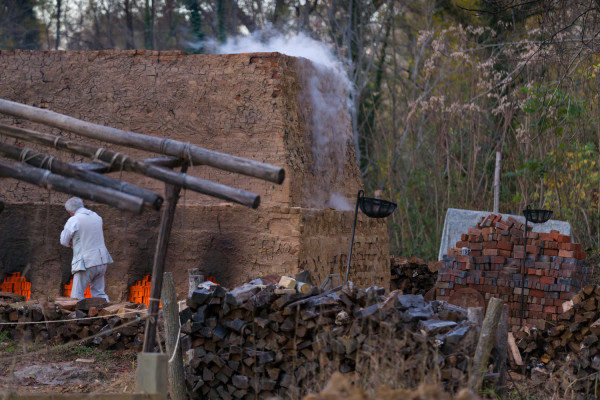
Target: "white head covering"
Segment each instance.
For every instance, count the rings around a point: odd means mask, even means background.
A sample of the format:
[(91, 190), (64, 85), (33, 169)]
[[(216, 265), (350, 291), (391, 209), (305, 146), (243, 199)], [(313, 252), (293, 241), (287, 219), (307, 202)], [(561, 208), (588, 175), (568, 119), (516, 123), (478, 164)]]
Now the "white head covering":
[(65, 204), (65, 207), (67, 211), (74, 214), (75, 212), (84, 206), (82, 199), (77, 197), (73, 197), (73, 198), (68, 199)]

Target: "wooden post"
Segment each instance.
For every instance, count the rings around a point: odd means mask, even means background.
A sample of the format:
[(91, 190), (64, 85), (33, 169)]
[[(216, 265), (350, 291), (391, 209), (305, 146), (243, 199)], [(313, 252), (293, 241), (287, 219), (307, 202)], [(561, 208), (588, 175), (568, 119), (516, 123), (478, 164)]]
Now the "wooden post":
[(500, 183), (501, 161), (501, 152), (497, 150), (496, 155), (495, 169), (494, 178), (494, 198), (493, 213), (499, 213), (499, 205)]
[(181, 346), (179, 342), (180, 329), (179, 311), (175, 286), (172, 274), (166, 271), (163, 276), (163, 286), (161, 299), (163, 311), (166, 340), (166, 344), (167, 354), (169, 358), (168, 368), (169, 384), (169, 392), (171, 400), (183, 400), (187, 399)]
[[(154, 258), (152, 273), (151, 287), (148, 311), (148, 317), (146, 320), (143, 352), (153, 352), (156, 344), (156, 327), (158, 315), (159, 304), (159, 300), (162, 289), (162, 282), (170, 235), (176, 208), (179, 197), (181, 186), (177, 186), (165, 184), (165, 195), (166, 203), (163, 207), (161, 213), (161, 220)], [(182, 173), (186, 172), (188, 165), (184, 164), (181, 169)]]
[(202, 164), (232, 172), (238, 173), (281, 184), (286, 176), (283, 168), (256, 161), (213, 151), (189, 144), (169, 139), (136, 133), (88, 122), (48, 110), (27, 105), (3, 99), (0, 99), (0, 113), (10, 115), (73, 132), (79, 135), (115, 144), (185, 159), (190, 162), (198, 165)]
[(178, 186), (211, 196), (238, 203), (256, 209), (260, 203), (260, 196), (250, 192), (195, 177), (133, 159), (123, 154), (109, 150), (75, 142), (61, 137), (24, 129), (0, 125), (0, 134), (40, 144), (105, 162), (110, 165), (117, 165), (124, 170), (138, 173)]
[(469, 379), (469, 387), (476, 392), (480, 391), (483, 383), (483, 379), (486, 372), (488, 360), (494, 343), (497, 337), (498, 324), (502, 313), (504, 303), (503, 300), (496, 298), (491, 298), (488, 304), (487, 311), (483, 323), (481, 332), (474, 356), (472, 370)]
[(6, 176), (33, 184), (44, 188), (74, 195), (89, 200), (110, 205), (120, 209), (137, 213), (141, 213), (143, 208), (143, 199), (134, 196), (101, 186), (65, 177), (51, 173), (50, 171), (37, 168), (21, 163), (13, 163), (0, 159), (0, 176)]
[(147, 189), (138, 187), (129, 183), (120, 181), (92, 172), (81, 169), (42, 153), (38, 153), (32, 150), (26, 148), (22, 148), (5, 143), (0, 143), (0, 154), (14, 160), (21, 161), (37, 168), (46, 169), (54, 173), (86, 182), (102, 186), (132, 195), (143, 199), (145, 203), (157, 210), (162, 206), (163, 198), (157, 194)]
[(506, 303), (503, 307), (501, 316), (498, 327), (496, 346), (495, 345), (497, 356), (495, 368), (499, 375), (497, 386), (501, 392), (504, 389), (507, 369), (506, 362), (508, 354), (508, 306)]

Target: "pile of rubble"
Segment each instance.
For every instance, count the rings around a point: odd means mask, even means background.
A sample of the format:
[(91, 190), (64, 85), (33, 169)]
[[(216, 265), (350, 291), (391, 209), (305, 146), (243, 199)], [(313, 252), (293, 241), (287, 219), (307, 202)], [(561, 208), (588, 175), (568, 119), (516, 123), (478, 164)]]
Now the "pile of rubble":
[(6, 331), (11, 339), (29, 342), (47, 343), (63, 343), (79, 341), (98, 346), (102, 349), (114, 349), (119, 350), (127, 348), (141, 349), (143, 342), (143, 333), (146, 310), (144, 305), (128, 303), (114, 304), (106, 304), (105, 299), (86, 299), (81, 301), (65, 298), (60, 298), (53, 301), (39, 302), (26, 302), (24, 297), (16, 294), (0, 292), (0, 332)]
[(587, 285), (570, 300), (562, 305), (563, 312), (558, 316), (558, 320), (551, 328), (543, 330), (523, 328), (514, 334), (515, 340), (519, 350), (519, 354), (528, 366), (533, 367), (532, 373), (538, 376), (546, 376), (559, 370), (562, 374), (572, 376), (573, 382), (568, 384), (573, 391), (588, 393), (593, 393), (597, 384), (597, 377), (600, 371), (600, 286), (594, 285)]
[(392, 290), (400, 290), (406, 294), (426, 294), (434, 288), (437, 278), (437, 271), (438, 263), (433, 261), (428, 263), (417, 257), (412, 257), (408, 259), (400, 257), (392, 257), (390, 261), (391, 273), (391, 278), (390, 285)]
[(306, 392), (308, 382), (333, 371), (359, 373), (373, 361), (381, 368), (387, 362), (391, 370), (411, 381), (409, 375), (431, 368), (441, 372), (441, 378), (451, 387), (456, 388), (468, 367), (467, 354), (472, 354), (477, 332), (467, 318), (467, 310), (439, 301), (426, 302), (422, 295), (402, 294), (399, 290), (386, 295), (383, 288), (357, 289), (351, 282), (345, 286), (323, 291), (313, 287), (307, 294), (283, 288), (272, 281), (256, 279), (230, 291), (209, 282), (202, 283), (187, 300), (188, 307), (180, 312), (183, 334), (182, 345), (186, 355), (186, 377), (188, 388), (198, 398), (265, 398), (270, 396), (299, 397)]

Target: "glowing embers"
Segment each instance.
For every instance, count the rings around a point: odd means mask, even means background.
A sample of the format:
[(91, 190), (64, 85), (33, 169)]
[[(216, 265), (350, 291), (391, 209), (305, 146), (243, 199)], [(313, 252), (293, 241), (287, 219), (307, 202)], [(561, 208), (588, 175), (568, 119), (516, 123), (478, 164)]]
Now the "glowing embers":
[(26, 300), (29, 300), (31, 295), (31, 283), (26, 281), (25, 277), (21, 276), (20, 272), (16, 272), (8, 274), (8, 275), (0, 285), (0, 291), (13, 293), (25, 296)]
[(151, 275), (145, 275), (142, 280), (138, 281), (133, 285), (129, 287), (128, 301), (135, 303), (142, 303), (149, 307), (150, 292), (151, 284)]
[[(63, 289), (62, 294), (65, 297), (70, 297), (72, 289), (73, 283), (73, 279), (72, 276), (68, 284), (63, 285)], [(89, 284), (84, 293), (84, 297), (87, 298), (92, 298), (90, 286)]]

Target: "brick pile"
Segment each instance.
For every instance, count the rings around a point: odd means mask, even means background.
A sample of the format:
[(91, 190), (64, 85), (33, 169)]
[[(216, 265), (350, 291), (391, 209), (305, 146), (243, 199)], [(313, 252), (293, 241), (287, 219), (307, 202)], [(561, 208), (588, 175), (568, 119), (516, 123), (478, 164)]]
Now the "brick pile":
[[(524, 243), (524, 224), (511, 217), (502, 221), (502, 216), (492, 214), (483, 218), (476, 226), (469, 229), (443, 259), (443, 264), (439, 266), (436, 288), (436, 299), (455, 303), (474, 290), (480, 293), (485, 304), (490, 297), (497, 297), (506, 301), (509, 307), (509, 323), (514, 328), (520, 326), (522, 265), (525, 269), (525, 304), (524, 325), (544, 329), (546, 321), (557, 321), (563, 302), (568, 301), (587, 282), (592, 270), (587, 264), (580, 244), (571, 242), (571, 237), (555, 231), (548, 233), (532, 232), (529, 225), (527, 244)], [(462, 255), (461, 250), (466, 247), (471, 251), (468, 255)]]
[(21, 276), (21, 272), (9, 273), (0, 284), (0, 291), (3, 292), (12, 293), (24, 296), (28, 301), (31, 295), (31, 283), (27, 281), (25, 277)]

